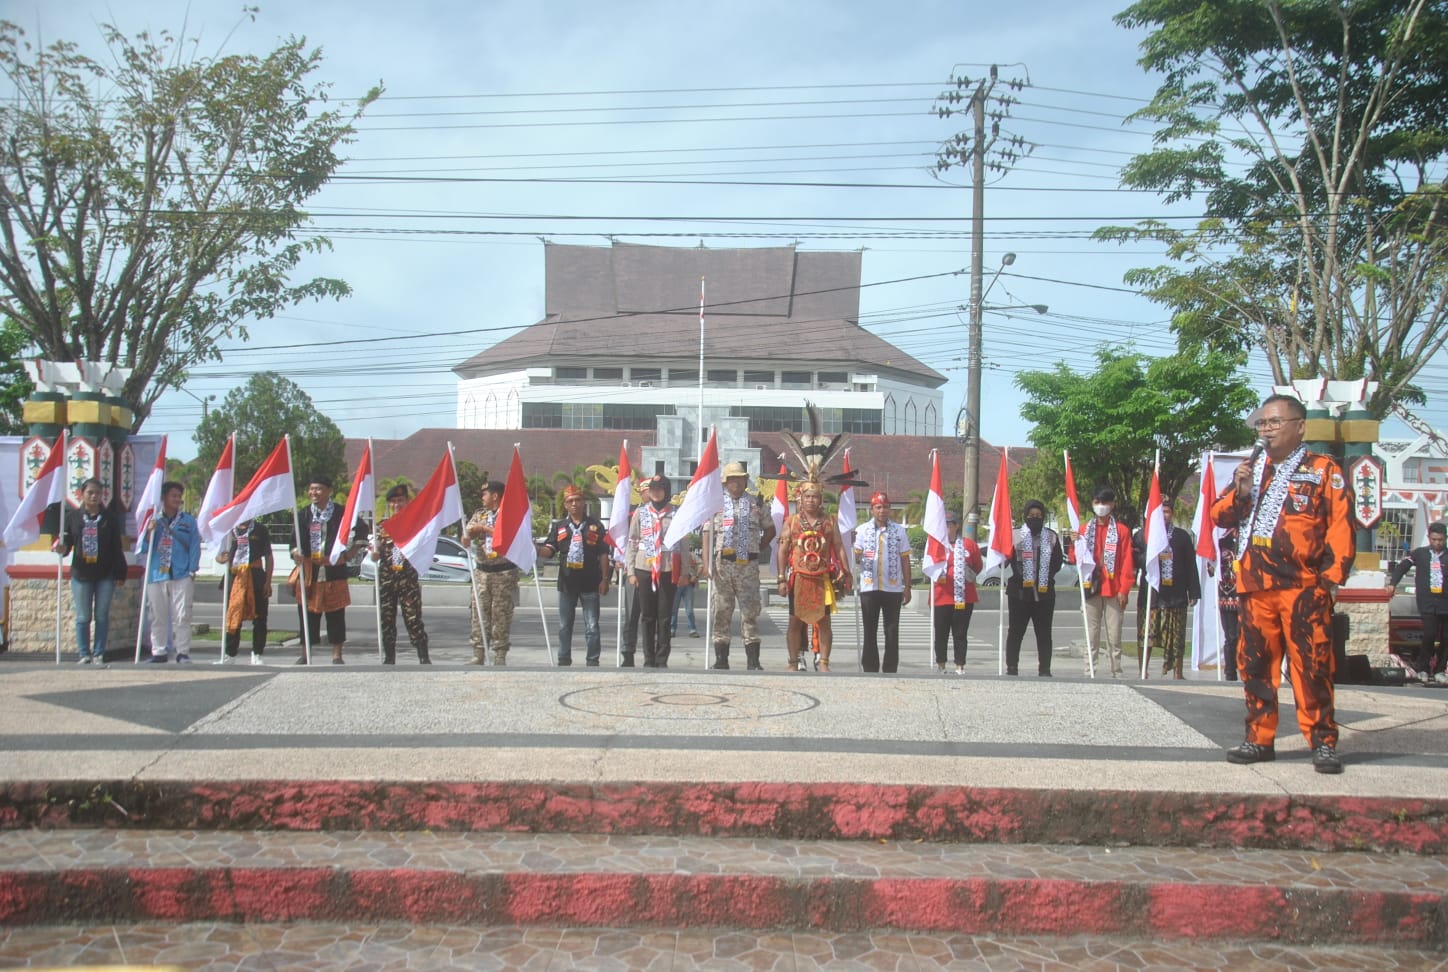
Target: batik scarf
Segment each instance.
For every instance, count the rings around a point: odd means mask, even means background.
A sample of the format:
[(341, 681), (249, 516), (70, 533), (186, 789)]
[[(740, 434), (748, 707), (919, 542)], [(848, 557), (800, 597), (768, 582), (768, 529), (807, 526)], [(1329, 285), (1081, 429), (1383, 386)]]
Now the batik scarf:
[(1258, 458), (1252, 472), (1253, 486), (1251, 497), (1252, 507), (1249, 519), (1250, 528), (1250, 544), (1243, 544), (1239, 556), (1251, 545), (1270, 546), (1288, 495), (1290, 484), (1307, 453), (1306, 445), (1299, 445), (1275, 470), (1272, 480), (1263, 491), (1262, 484), (1265, 474), (1268, 457), (1264, 451)]

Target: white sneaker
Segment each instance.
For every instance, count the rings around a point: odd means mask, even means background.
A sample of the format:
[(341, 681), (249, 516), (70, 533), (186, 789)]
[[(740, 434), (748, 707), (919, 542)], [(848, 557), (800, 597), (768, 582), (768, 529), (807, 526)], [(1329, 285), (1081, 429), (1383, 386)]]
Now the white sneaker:
[(960, 675), (965, 675), (965, 669), (963, 665), (955, 667), (955, 674)]
[(236, 663), (236, 657), (234, 656), (224, 654), (212, 664), (218, 665), (231, 665)]
[(1448, 684), (1448, 669), (1443, 672), (1440, 672), (1434, 677), (1436, 682), (1440, 684)]
[(251, 665), (258, 666), (265, 665), (264, 656), (255, 652), (251, 652)]

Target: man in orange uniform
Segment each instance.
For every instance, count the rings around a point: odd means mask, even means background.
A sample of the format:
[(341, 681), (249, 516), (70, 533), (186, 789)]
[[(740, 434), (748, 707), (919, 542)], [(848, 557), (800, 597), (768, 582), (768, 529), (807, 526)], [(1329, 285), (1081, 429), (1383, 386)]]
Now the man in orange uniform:
[(1336, 752), (1339, 731), (1334, 719), (1333, 658), (1330, 621), (1338, 585), (1346, 579), (1356, 551), (1349, 518), (1350, 500), (1341, 470), (1332, 458), (1308, 452), (1303, 444), (1307, 410), (1297, 399), (1275, 394), (1264, 401), (1255, 424), (1264, 446), (1252, 459), (1237, 466), (1232, 487), (1214, 505), (1211, 513), (1217, 526), (1238, 528), (1240, 557), (1237, 571), (1242, 627), (1238, 661), (1247, 707), (1246, 740), (1226, 753), (1230, 763), (1249, 764), (1275, 759), (1274, 741), (1278, 720), (1278, 692), (1284, 653), (1289, 661), (1299, 727), (1310, 745), (1316, 772), (1338, 774), (1343, 768)]

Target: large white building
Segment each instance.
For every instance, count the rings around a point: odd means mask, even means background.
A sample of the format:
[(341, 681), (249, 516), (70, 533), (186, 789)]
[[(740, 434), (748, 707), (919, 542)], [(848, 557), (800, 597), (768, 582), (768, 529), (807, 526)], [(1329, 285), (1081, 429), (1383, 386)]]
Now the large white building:
[[(944, 376), (858, 325), (861, 252), (803, 252), (793, 246), (740, 249), (678, 248), (616, 244), (607, 247), (545, 244), (546, 290), (544, 319), (458, 365), (457, 426), (466, 429), (658, 430), (660, 447), (677, 454), (667, 465), (673, 475), (690, 471), (683, 460), (697, 453), (702, 403), (703, 425), (721, 428), (721, 445), (747, 447), (748, 431), (801, 430), (806, 398), (821, 408), (826, 432), (929, 436), (941, 433)], [(703, 321), (701, 391), (701, 280), (707, 290)]]

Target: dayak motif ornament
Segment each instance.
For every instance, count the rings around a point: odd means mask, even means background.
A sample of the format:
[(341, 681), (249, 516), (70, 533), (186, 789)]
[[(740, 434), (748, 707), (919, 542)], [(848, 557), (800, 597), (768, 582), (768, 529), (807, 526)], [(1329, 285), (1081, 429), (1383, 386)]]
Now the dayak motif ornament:
[(84, 482), (97, 475), (97, 448), (84, 438), (76, 437), (69, 440), (65, 457), (67, 473), (66, 488), (66, 501), (72, 508), (81, 507), (81, 487)]
[(114, 490), (115, 452), (109, 438), (102, 438), (97, 451), (97, 471), (96, 476), (101, 482), (103, 486), (102, 495), (102, 505), (108, 508), (112, 501)]
[(120, 481), (119, 485), (120, 497), (123, 506), (127, 511), (131, 510), (135, 497), (136, 463), (133, 445), (128, 441), (122, 446), (119, 457), (120, 469)]
[(24, 441), (19, 453), (20, 460), (19, 491), (18, 495), (22, 497), (28, 492), (48, 458), (53, 444), (42, 436), (32, 436)]
[(1375, 457), (1364, 455), (1356, 458), (1348, 466), (1348, 481), (1351, 485), (1353, 500), (1352, 509), (1354, 521), (1364, 529), (1371, 529), (1379, 523), (1383, 516), (1383, 468)]

